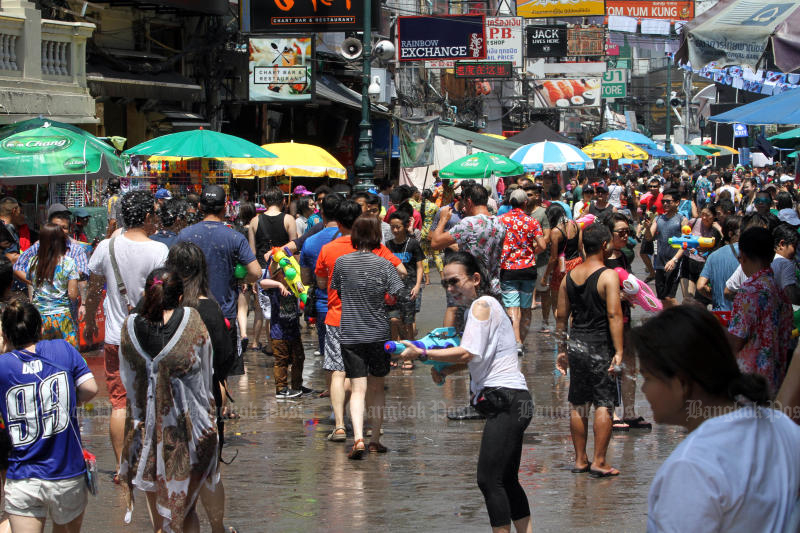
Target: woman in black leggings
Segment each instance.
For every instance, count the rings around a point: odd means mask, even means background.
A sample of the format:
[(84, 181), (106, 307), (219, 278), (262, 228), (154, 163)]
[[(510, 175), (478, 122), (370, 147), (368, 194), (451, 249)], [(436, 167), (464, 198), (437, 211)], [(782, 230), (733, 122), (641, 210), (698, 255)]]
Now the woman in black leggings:
[(458, 347), (426, 350), (404, 341), (407, 347), (400, 357), (407, 360), (420, 359), (452, 363), (440, 372), (433, 366), (431, 370), (433, 380), (438, 383), (454, 372), (468, 368), (471, 378), (472, 404), (487, 417), (478, 458), (477, 480), (486, 502), (491, 526), (494, 532), (510, 532), (512, 520), (517, 532), (532, 532), (530, 509), (527, 498), (518, 478), (524, 433), (532, 418), (533, 402), (524, 377), (520, 370), (512, 324), (498, 300), (489, 293), (490, 282), (485, 269), (476, 258), (466, 252), (457, 252), (447, 257), (442, 278), (442, 284), (459, 307), (469, 307), (463, 339)]

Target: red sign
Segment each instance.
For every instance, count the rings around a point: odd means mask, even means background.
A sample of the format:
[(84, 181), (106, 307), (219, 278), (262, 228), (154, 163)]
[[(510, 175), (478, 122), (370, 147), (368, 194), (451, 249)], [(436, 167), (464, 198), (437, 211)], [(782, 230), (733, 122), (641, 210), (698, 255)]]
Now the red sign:
[(694, 17), (694, 1), (680, 0), (606, 0), (606, 14), (631, 17), (639, 19), (655, 19), (675, 21), (676, 20), (692, 20)]
[(512, 62), (497, 62), (477, 61), (473, 62), (457, 61), (455, 65), (455, 78), (511, 78), (513, 74), (513, 66)]

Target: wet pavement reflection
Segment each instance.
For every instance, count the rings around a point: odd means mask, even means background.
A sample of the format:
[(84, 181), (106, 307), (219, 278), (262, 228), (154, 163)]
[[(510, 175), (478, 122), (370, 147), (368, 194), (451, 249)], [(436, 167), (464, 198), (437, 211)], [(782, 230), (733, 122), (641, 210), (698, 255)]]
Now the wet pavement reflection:
[[(330, 443), (325, 438), (332, 428), (329, 399), (313, 397), (276, 401), (272, 376), (272, 357), (249, 351), (246, 355), (247, 375), (229, 379), (239, 419), (226, 422), (225, 460), (236, 457), (232, 464), (221, 466), (227, 497), (225, 522), (242, 532), (329, 531), (489, 531), (488, 517), (476, 480), (476, 465), (483, 421), (450, 422), (445, 415), (467, 404), (468, 390), (467, 374), (449, 377), (441, 388), (432, 383), (427, 365), (417, 364), (415, 370), (393, 370), (387, 379), (385, 435), (381, 441), (390, 449), (386, 455), (370, 454), (365, 460), (353, 462), (345, 458), (353, 437), (346, 443)], [(647, 491), (657, 469), (684, 436), (681, 429), (655, 425), (652, 431), (633, 430), (613, 434), (608, 460), (623, 473), (615, 479), (596, 479), (570, 473), (574, 457), (568, 428), (567, 379), (554, 374), (555, 344), (553, 335), (539, 333), (542, 313), (536, 309), (522, 364), (535, 404), (535, 414), (526, 434), (519, 476), (531, 504), (535, 531), (644, 531), (646, 525)], [(100, 493), (90, 499), (82, 530), (90, 532), (150, 531), (150, 526), (143, 494), (138, 493), (132, 524), (124, 525), (123, 490), (111, 482), (113, 455), (107, 435), (109, 406), (103, 378), (103, 361), (99, 351), (86, 356), (102, 390), (81, 418), (84, 444), (99, 457)], [(423, 294), (423, 309), (417, 321), (421, 334), (440, 326), (446, 302), (435, 271)], [(325, 384), (321, 357), (314, 357), (317, 339), (313, 330), (304, 333), (306, 357), (303, 385), (322, 390)], [(637, 390), (637, 413), (651, 421), (651, 412), (642, 394)], [(203, 532), (210, 529), (203, 509), (199, 508)], [(644, 315), (633, 315), (636, 323)]]

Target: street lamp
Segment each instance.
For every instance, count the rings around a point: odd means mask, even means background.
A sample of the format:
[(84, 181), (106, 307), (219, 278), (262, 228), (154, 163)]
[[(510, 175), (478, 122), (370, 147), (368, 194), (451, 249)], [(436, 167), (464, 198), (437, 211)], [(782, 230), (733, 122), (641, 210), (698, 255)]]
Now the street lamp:
[(372, 134), (370, 118), (370, 108), (369, 87), (371, 83), (371, 45), (371, 8), (372, 0), (364, 0), (364, 21), (362, 63), (362, 91), (360, 132), (359, 139), (359, 151), (355, 162), (356, 178), (355, 190), (359, 192), (368, 190), (374, 187), (374, 175), (375, 161), (372, 155)]

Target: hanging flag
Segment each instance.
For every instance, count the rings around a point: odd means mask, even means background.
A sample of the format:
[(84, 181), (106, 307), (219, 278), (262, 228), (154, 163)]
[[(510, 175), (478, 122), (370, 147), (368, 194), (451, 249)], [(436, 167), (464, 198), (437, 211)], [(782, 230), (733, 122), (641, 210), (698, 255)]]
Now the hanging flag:
[(415, 121), (411, 120), (397, 119), (400, 150), (400, 162), (402, 167), (419, 167), (433, 164), (434, 152), (434, 140), (438, 131), (438, 123), (439, 117), (432, 117)]

